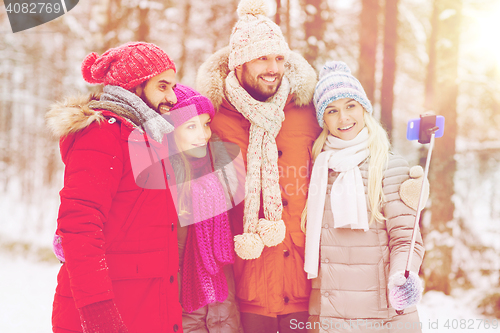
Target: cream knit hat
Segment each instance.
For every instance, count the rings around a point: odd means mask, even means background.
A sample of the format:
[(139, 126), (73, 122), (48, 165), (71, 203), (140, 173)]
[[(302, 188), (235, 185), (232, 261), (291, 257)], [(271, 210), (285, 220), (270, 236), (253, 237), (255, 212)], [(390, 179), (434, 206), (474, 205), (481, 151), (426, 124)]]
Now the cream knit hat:
[(279, 54), (288, 58), (289, 48), (284, 38), (280, 27), (273, 22), (266, 16), (267, 8), (265, 0), (241, 0), (238, 6), (237, 12), (240, 19), (234, 27), (230, 39), (229, 69), (232, 71), (237, 66), (266, 55), (273, 54)]

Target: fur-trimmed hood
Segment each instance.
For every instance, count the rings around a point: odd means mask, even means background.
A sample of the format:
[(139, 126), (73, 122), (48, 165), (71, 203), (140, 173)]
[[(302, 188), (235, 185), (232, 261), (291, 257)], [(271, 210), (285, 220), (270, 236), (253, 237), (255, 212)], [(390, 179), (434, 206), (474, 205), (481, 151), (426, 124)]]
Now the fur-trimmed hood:
[(111, 112), (116, 116), (125, 120), (127, 124), (133, 128), (138, 128), (139, 120), (133, 114), (111, 102), (99, 101), (99, 94), (90, 94), (88, 95), (81, 95), (74, 97), (69, 97), (52, 105), (46, 115), (47, 125), (53, 134), (58, 137), (63, 137), (81, 130), (87, 127), (95, 121), (100, 122), (106, 119), (105, 116), (101, 110), (107, 110)]
[(94, 100), (98, 100), (97, 96), (93, 94), (86, 95), (88, 96), (81, 95), (74, 97), (69, 97), (52, 105), (46, 115), (47, 125), (53, 134), (58, 137), (63, 137), (81, 130), (87, 127), (95, 121), (100, 122), (105, 119), (101, 112), (93, 110), (89, 107), (89, 103)]
[[(231, 47), (227, 46), (211, 55), (201, 66), (198, 71), (196, 81), (196, 89), (203, 95), (208, 97), (212, 102), (216, 110), (220, 107), (225, 97), (225, 80), (229, 73), (228, 60)], [(317, 73), (309, 63), (298, 53), (291, 51), (288, 60), (285, 65), (285, 76), (289, 79), (291, 89), (290, 93), (294, 95), (293, 100), (299, 107), (307, 105), (311, 102), (317, 81)]]

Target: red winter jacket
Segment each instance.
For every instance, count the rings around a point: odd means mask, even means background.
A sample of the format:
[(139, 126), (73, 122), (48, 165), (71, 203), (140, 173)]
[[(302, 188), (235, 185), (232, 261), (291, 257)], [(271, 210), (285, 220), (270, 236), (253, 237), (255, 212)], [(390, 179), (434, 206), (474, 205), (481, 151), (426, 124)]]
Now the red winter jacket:
[[(141, 172), (152, 158), (168, 157), (166, 141), (162, 145), (149, 138), (150, 150), (146, 149), (145, 137), (132, 122), (109, 111), (88, 108), (88, 99), (79, 99), (56, 105), (47, 115), (49, 125), (56, 134), (61, 136), (60, 147), (62, 159), (65, 165), (64, 186), (60, 193), (61, 203), (59, 212), (57, 234), (61, 236), (66, 261), (60, 269), (53, 307), (53, 329), (55, 333), (63, 330), (82, 331), (79, 315), (77, 309), (96, 302), (113, 299), (130, 333), (182, 332), (181, 308), (178, 299), (178, 285), (177, 214), (161, 168), (161, 182), (156, 175), (155, 183), (163, 183), (163, 189), (144, 189), (135, 184), (137, 176), (145, 184), (152, 173), (145, 170), (139, 177), (137, 167)], [(170, 163), (165, 159), (166, 175), (174, 175)]]

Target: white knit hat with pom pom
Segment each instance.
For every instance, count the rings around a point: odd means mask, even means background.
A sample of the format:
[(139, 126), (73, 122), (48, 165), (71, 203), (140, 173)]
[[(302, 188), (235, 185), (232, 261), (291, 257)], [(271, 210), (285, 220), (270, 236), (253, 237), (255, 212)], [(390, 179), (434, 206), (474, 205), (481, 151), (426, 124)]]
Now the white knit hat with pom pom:
[(277, 25), (266, 16), (267, 8), (265, 0), (242, 0), (238, 6), (238, 11), (239, 20), (234, 27), (230, 39), (229, 69), (232, 71), (237, 66), (266, 55), (277, 54), (288, 57), (289, 48), (284, 38), (280, 27)]
[(372, 106), (360, 82), (351, 74), (351, 70), (344, 62), (338, 61), (331, 61), (326, 63), (319, 73), (319, 80), (314, 91), (313, 100), (315, 106), (318, 123), (322, 128), (324, 124), (323, 118), (325, 109), (331, 102), (345, 98), (350, 98), (355, 100), (362, 105), (365, 110), (369, 113), (373, 112)]

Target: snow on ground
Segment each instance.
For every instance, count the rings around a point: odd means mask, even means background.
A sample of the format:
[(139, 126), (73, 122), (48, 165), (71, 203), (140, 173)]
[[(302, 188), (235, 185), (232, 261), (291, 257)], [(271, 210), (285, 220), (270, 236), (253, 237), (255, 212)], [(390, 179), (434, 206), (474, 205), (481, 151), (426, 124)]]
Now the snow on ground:
[(452, 332), (456, 333), (475, 332), (480, 332), (484, 333), (491, 332), (500, 332), (500, 319), (488, 318), (480, 314), (476, 307), (483, 293), (476, 290), (466, 292), (462, 291), (453, 293), (453, 296), (448, 296), (443, 293), (434, 291), (430, 291), (425, 294), (417, 307), (422, 325), (422, 333), (431, 333)]
[[(51, 332), (51, 313), (53, 296), (56, 284), (56, 278), (60, 265), (56, 261), (50, 262), (41, 262), (29, 257), (0, 251), (0, 333), (46, 333)], [(424, 333), (459, 332), (478, 332), (485, 333), (500, 332), (499, 320), (482, 316), (476, 308), (481, 292), (475, 290), (466, 292), (459, 291), (452, 296), (447, 296), (442, 293), (433, 291), (426, 293), (418, 306), (420, 319)], [(485, 319), (489, 319), (489, 328), (485, 321)], [(497, 324), (494, 329), (493, 319)], [(448, 320), (448, 329), (446, 326)]]
[(46, 262), (38, 262), (33, 259), (27, 258), (23, 256), (0, 251), (0, 332), (5, 333), (47, 333), (52, 332), (51, 325), (51, 320), (52, 302), (56, 284), (56, 278), (60, 265), (55, 261), (50, 263)]

